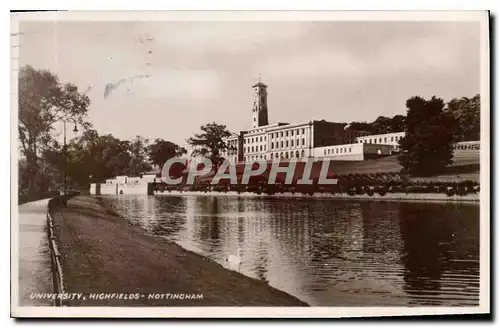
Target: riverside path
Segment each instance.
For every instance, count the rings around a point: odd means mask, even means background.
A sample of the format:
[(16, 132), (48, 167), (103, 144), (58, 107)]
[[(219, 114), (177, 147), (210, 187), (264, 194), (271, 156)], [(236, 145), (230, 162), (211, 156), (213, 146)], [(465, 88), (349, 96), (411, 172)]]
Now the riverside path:
[(54, 301), (46, 299), (32, 299), (32, 293), (52, 293), (52, 283), (50, 259), (50, 253), (48, 245), (48, 239), (46, 227), (47, 223), (47, 206), (49, 199), (41, 200), (24, 204), (18, 207), (19, 214), (18, 219), (18, 256), (13, 256), (14, 261), (18, 260), (19, 267), (18, 306), (52, 306)]

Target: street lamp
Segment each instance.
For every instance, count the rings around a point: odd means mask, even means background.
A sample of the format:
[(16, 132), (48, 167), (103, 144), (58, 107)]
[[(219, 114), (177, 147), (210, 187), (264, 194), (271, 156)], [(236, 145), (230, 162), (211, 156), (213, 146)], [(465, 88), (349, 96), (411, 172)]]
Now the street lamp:
[(76, 119), (71, 118), (67, 118), (69, 119), (62, 119), (64, 127), (63, 130), (64, 144), (63, 142), (64, 156), (64, 178), (63, 182), (64, 188), (64, 193), (66, 196), (67, 192), (67, 151), (66, 130), (66, 124), (69, 120), (74, 122), (74, 127), (73, 131), (74, 133), (78, 132)]

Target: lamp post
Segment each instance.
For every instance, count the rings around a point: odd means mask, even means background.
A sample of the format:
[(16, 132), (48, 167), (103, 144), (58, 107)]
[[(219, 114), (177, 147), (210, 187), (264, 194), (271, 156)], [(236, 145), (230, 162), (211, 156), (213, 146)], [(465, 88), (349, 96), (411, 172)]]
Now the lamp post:
[(67, 193), (67, 151), (66, 130), (66, 124), (69, 120), (74, 122), (74, 127), (73, 131), (74, 133), (78, 132), (76, 120), (72, 118), (67, 118), (69, 119), (62, 119), (63, 123), (63, 139), (64, 159), (64, 169), (63, 167), (64, 172), (63, 185), (64, 191), (64, 195), (68, 194)]

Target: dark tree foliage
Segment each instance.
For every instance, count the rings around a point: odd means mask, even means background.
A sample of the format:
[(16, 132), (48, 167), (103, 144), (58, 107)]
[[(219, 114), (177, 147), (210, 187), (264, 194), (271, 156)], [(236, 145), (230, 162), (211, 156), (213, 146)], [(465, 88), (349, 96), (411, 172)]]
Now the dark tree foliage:
[(400, 163), (403, 167), (403, 171), (417, 176), (426, 176), (442, 172), (446, 167), (452, 163), (452, 154), (453, 132), (455, 128), (455, 122), (452, 116), (448, 113), (444, 111), (444, 103), (442, 99), (433, 96), (430, 100), (426, 100), (420, 97), (413, 97), (407, 100), (406, 104), (407, 108), (406, 132), (406, 136), (400, 140), (400, 145), (402, 152), (398, 158)]
[(406, 117), (403, 115), (396, 115), (390, 119), (390, 117), (380, 116), (374, 121), (370, 123), (364, 122), (354, 122), (350, 123), (349, 129), (351, 130), (368, 132), (372, 134), (383, 134), (397, 132), (401, 132), (405, 130), (406, 124)]
[(215, 169), (222, 160), (222, 153), (229, 149), (225, 141), (231, 134), (227, 129), (225, 125), (221, 125), (214, 122), (201, 126), (201, 133), (196, 134), (187, 141), (191, 144), (196, 147), (193, 154), (188, 155), (201, 155), (210, 158), (210, 159)]
[(76, 86), (70, 83), (61, 83), (55, 74), (45, 70), (37, 70), (30, 66), (25, 66), (20, 69), (19, 76), (19, 115), (18, 132), (20, 153), (22, 160), (19, 164), (20, 183), (19, 188), (19, 196), (34, 199), (42, 197), (51, 189), (56, 188), (55, 181), (61, 181), (57, 169), (47, 166), (49, 162), (44, 158), (45, 154), (51, 157), (50, 153), (57, 149), (57, 143), (53, 134), (55, 124), (67, 120), (73, 121), (85, 129), (89, 127), (89, 123), (85, 121), (90, 100), (84, 93), (79, 92)]
[(480, 140), (480, 95), (478, 94), (471, 98), (464, 97), (460, 99), (453, 99), (448, 102), (446, 110), (448, 112), (454, 117), (457, 122), (455, 132), (455, 141), (476, 141)]
[(186, 149), (175, 144), (174, 142), (167, 141), (160, 138), (155, 140), (152, 144), (148, 146), (147, 150), (150, 163), (156, 165), (162, 170), (164, 164), (167, 160), (177, 156), (182, 156), (180, 155), (186, 154)]

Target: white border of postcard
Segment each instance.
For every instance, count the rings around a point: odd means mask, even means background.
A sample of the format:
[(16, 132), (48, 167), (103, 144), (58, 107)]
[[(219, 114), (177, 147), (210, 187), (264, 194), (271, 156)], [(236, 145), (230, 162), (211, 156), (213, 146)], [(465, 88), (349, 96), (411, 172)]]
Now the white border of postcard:
[[(17, 100), (11, 99), (12, 112), (11, 119), (11, 206), (11, 301), (11, 315), (17, 317), (141, 317), (145, 318), (234, 317), (286, 317), (290, 318), (307, 317), (330, 317), (404, 316), (413, 315), (461, 314), (490, 313), (490, 117), (490, 66), (489, 13), (485, 11), (168, 11), (131, 11), (127, 12), (113, 11), (94, 11), (74, 12), (49, 12), (15, 13), (11, 14), (11, 35), (16, 33), (19, 21), (31, 20), (60, 21), (194, 21), (198, 20), (221, 21), (389, 21), (476, 21), (480, 23), (480, 38), (481, 77), (480, 86), (481, 103), (480, 208), (480, 305), (476, 307), (231, 307), (230, 309), (222, 307), (18, 307), (18, 278), (17, 236), (18, 232), (17, 201), (17, 159), (16, 155), (17, 141)], [(11, 80), (11, 94), (16, 94), (17, 86), (17, 73), (14, 61)], [(13, 36), (12, 45), (16, 42)], [(15, 52), (17, 47), (10, 50)], [(12, 53), (13, 59), (17, 55)]]

